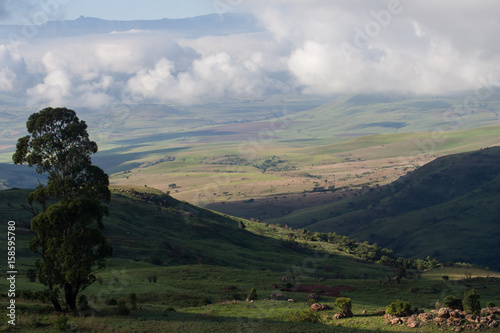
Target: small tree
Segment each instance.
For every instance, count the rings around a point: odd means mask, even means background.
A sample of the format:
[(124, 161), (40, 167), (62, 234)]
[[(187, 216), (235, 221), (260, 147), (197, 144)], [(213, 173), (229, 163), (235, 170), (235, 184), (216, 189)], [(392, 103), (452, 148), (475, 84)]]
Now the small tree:
[(466, 312), (474, 314), (479, 314), (481, 311), (481, 306), (479, 300), (480, 296), (475, 289), (473, 289), (465, 293), (465, 296), (462, 303), (463, 303), (463, 307)]
[(398, 281), (402, 279), (402, 278), (406, 276), (406, 269), (404, 265), (399, 265), (396, 271), (396, 278)]
[(247, 297), (250, 300), (256, 300), (258, 297), (257, 293), (255, 288), (252, 288), (248, 294)]
[(338, 297), (335, 302), (335, 306), (336, 306), (340, 309), (340, 313), (341, 313), (343, 317), (351, 317), (353, 316), (352, 309), (352, 303), (350, 298)]

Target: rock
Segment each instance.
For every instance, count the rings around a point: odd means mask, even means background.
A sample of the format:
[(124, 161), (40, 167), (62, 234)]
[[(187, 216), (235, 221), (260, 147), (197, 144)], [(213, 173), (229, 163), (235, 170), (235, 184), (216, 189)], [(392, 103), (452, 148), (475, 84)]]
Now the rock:
[(335, 320), (346, 318), (345, 317), (342, 313), (338, 313), (336, 314), (331, 318)]
[(479, 322), (478, 318), (480, 318), (476, 315), (466, 315), (465, 318), (468, 322), (475, 323)]
[(490, 328), (495, 328), (499, 327), (499, 322), (495, 320), (493, 320), (489, 325)]
[(391, 320), (390, 323), (392, 325), (400, 325), (404, 322), (400, 319), (402, 318), (395, 318)]
[(364, 309), (362, 312), (363, 315), (366, 315), (367, 313), (366, 309), (365, 311)]
[(288, 299), (288, 302), (296, 302), (296, 300), (292, 299)]
[(407, 326), (410, 328), (415, 328), (419, 327), (421, 323), (417, 320), (416, 320), (413, 319), (408, 321)]
[(317, 312), (322, 311), (329, 310), (333, 309), (329, 306), (324, 304), (317, 303), (315, 303), (311, 305), (310, 309), (313, 311)]
[(380, 316), (384, 316), (386, 313), (386, 311), (384, 310), (378, 310), (380, 311), (376, 312), (376, 315)]
[(481, 315), (485, 316), (492, 315), (500, 315), (500, 307), (493, 307), (489, 308), (483, 308), (481, 311)]
[(438, 317), (440, 318), (444, 318), (446, 319), (450, 317), (450, 309), (448, 308), (443, 308), (439, 309), (438, 313)]
[(433, 320), (434, 316), (430, 313), (422, 313), (418, 315), (418, 318), (423, 321), (428, 321)]
[(455, 318), (460, 319), (465, 317), (461, 311), (459, 310), (452, 310), (454, 311), (450, 311), (450, 313), (449, 313), (452, 318)]

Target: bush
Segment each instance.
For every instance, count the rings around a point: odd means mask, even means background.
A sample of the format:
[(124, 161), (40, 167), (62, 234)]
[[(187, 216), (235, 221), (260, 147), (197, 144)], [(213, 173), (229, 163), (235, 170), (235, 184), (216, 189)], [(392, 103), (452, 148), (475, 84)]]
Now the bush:
[(67, 325), (67, 323), (69, 319), (67, 316), (60, 316), (55, 320), (55, 324), (56, 328), (60, 330), (61, 331), (66, 331)]
[(352, 309), (352, 303), (350, 298), (338, 297), (335, 302), (335, 306), (338, 307), (342, 315), (344, 315), (346, 317), (351, 317), (353, 316)]
[(488, 302), (486, 305), (487, 308), (492, 308), (496, 307), (496, 304), (493, 302)]
[(462, 303), (463, 303), (463, 308), (466, 312), (474, 314), (479, 314), (481, 311), (481, 306), (479, 300), (480, 296), (475, 289), (470, 290), (470, 291), (465, 293), (465, 296)]
[(109, 306), (117, 305), (118, 303), (116, 299), (114, 298), (108, 298), (110, 299), (106, 299), (105, 302), (106, 305), (111, 305)]
[(128, 316), (130, 314), (130, 310), (126, 305), (125, 301), (122, 301), (118, 302), (116, 310), (118, 315), (124, 316)]
[(317, 303), (319, 302), (315, 299), (308, 299), (307, 302), (308, 305), (311, 305)]
[(310, 310), (305, 310), (301, 311), (292, 312), (285, 314), (279, 318), (281, 320), (295, 322), (301, 322), (320, 323), (322, 319), (320, 314), (316, 312), (314, 312)]
[(87, 297), (84, 295), (80, 295), (78, 301), (77, 310), (81, 312), (84, 312), (90, 309), (90, 307), (88, 303)]
[(256, 292), (256, 289), (254, 288), (252, 288), (248, 294), (247, 297), (250, 300), (255, 300), (259, 297), (258, 296)]
[(35, 270), (33, 269), (28, 269), (26, 272), (26, 276), (30, 282), (35, 282), (36, 280), (37, 274)]
[(462, 300), (451, 295), (449, 295), (445, 297), (443, 301), (443, 305), (452, 309), (461, 310), (463, 310)]
[(387, 306), (386, 310), (386, 314), (387, 314), (395, 316), (406, 316), (411, 314), (411, 306), (409, 302), (400, 300), (396, 300), (398, 301), (392, 303)]

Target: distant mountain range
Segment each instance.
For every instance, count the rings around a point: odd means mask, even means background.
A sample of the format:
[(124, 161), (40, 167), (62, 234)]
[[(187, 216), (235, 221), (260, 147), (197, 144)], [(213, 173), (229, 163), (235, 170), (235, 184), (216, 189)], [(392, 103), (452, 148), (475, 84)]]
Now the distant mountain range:
[[(250, 14), (227, 13), (222, 15), (215, 14), (179, 19), (143, 20), (125, 21), (105, 20), (97, 18), (87, 17), (82, 16), (75, 20), (50, 21), (39, 27), (37, 37), (42, 38), (69, 37), (81, 35), (129, 31), (136, 30), (170, 31), (188, 35), (193, 37), (207, 35), (222, 35), (257, 32), (264, 30), (259, 27), (256, 19)], [(5, 35), (9, 32), (17, 33), (19, 36), (23, 36), (23, 25), (0, 25), (0, 34)]]

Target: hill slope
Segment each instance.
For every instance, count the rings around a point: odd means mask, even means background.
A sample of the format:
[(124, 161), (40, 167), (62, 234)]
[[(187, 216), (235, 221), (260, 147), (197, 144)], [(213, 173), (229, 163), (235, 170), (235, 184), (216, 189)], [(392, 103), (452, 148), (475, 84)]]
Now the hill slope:
[(444, 261), (464, 261), (499, 268), (500, 230), (498, 221), (500, 196), (500, 147), (471, 152), (445, 156), (425, 165), (395, 182), (350, 199), (324, 205), (290, 215), (277, 221), (297, 227), (306, 227), (312, 230), (323, 231), (334, 231), (364, 240), (374, 241), (393, 250), (399, 255), (413, 257), (433, 256)]
[[(313, 261), (322, 264), (308, 274), (322, 276), (341, 275), (354, 278), (362, 273), (372, 277), (383, 276), (393, 271), (393, 268), (367, 262), (345, 251), (342, 244), (331, 242), (307, 242), (292, 230), (264, 225), (219, 214), (178, 201), (158, 191), (145, 189), (140, 192), (130, 189), (119, 189), (114, 191), (110, 209), (110, 215), (105, 221), (106, 228), (105, 232), (114, 248), (113, 260), (126, 260), (164, 266), (194, 264), (205, 264), (246, 269), (264, 269), (283, 272), (290, 271), (295, 267), (301, 267), (305, 261)], [(26, 226), (30, 216), (21, 206), (25, 201), (29, 190), (8, 190), (0, 192), (0, 214), (11, 220), (15, 220), (17, 224), (19, 263), (25, 267), (32, 267), (35, 258), (28, 249), (28, 244), (31, 234)], [(370, 246), (359, 244), (363, 251), (373, 250)], [(351, 249), (355, 243), (347, 241)], [(381, 254), (381, 248), (372, 248)]]

